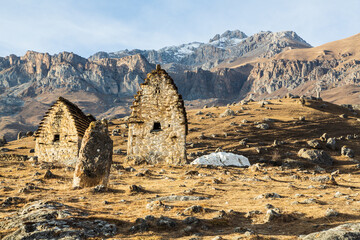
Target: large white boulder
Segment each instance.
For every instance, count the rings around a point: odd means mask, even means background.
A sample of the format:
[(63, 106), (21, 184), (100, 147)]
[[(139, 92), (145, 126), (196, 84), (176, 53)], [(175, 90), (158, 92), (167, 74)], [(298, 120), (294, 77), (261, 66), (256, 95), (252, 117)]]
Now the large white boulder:
[(241, 167), (250, 166), (249, 159), (244, 156), (231, 153), (223, 152), (217, 152), (215, 153), (210, 153), (212, 154), (202, 156), (194, 160), (191, 164), (214, 165), (212, 166), (234, 166)]

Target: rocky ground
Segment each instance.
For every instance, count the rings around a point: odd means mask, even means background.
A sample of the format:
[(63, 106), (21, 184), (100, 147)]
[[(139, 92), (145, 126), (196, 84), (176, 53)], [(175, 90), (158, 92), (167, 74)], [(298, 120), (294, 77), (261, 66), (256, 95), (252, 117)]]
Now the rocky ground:
[[(360, 212), (360, 182), (358, 178), (360, 171), (359, 146), (360, 124), (358, 112), (326, 102), (308, 99), (303, 106), (297, 98), (285, 98), (262, 102), (239, 103), (226, 107), (210, 107), (188, 111), (189, 129), (187, 148), (189, 162), (199, 156), (217, 151), (233, 152), (248, 157), (252, 165), (248, 168), (194, 166), (134, 165), (126, 160), (127, 129), (124, 119), (115, 119), (111, 121), (110, 131), (114, 142), (114, 156), (108, 190), (100, 187), (71, 190), (74, 167), (58, 163), (44, 163), (35, 161), (30, 151), (34, 146), (33, 137), (28, 137), (8, 143), (0, 149), (0, 238), (7, 239), (103, 239), (296, 239), (300, 236), (306, 239), (318, 239), (326, 233), (304, 236), (311, 233), (333, 228), (339, 225), (349, 223), (334, 230), (332, 234), (339, 234), (343, 231), (353, 231), (352, 236), (359, 236)], [(29, 157), (18, 157), (25, 154)]]

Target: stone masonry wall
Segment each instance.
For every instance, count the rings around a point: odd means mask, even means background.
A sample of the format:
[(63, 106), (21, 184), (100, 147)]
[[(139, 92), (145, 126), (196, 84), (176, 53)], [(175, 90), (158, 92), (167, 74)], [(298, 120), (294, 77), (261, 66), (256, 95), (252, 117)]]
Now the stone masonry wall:
[[(53, 106), (45, 120), (43, 124), (42, 129), (37, 138), (36, 137), (35, 153), (41, 161), (48, 161), (52, 162), (55, 161), (62, 162), (68, 164), (75, 164), (80, 146), (81, 142), (81, 137), (79, 137), (76, 129), (74, 121), (69, 111), (63, 102), (59, 102)], [(56, 135), (59, 135), (58, 140)]]
[(186, 145), (187, 123), (186, 114), (182, 97), (178, 94), (176, 86), (170, 76), (158, 66), (157, 69), (149, 73), (143, 84), (141, 84), (141, 89), (136, 96), (132, 108), (132, 113), (129, 119), (128, 158), (138, 161), (145, 161), (152, 164), (158, 163), (175, 164), (182, 164), (186, 163)]

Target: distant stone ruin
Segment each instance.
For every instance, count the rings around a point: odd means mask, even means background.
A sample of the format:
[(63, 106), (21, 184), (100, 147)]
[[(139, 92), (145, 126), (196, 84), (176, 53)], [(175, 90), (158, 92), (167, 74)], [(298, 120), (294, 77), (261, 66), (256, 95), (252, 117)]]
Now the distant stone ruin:
[(80, 149), (83, 136), (90, 123), (96, 119), (91, 115), (86, 116), (77, 106), (66, 99), (61, 97), (60, 97), (45, 114), (37, 130), (34, 135), (36, 139), (35, 150), (35, 154), (40, 161), (56, 162), (75, 163)]
[(135, 100), (131, 108), (132, 112), (129, 121), (128, 147), (127, 151), (128, 159), (137, 162), (145, 162), (153, 164), (159, 163), (172, 164), (186, 164), (186, 150), (187, 120), (186, 113), (182, 96), (178, 94), (177, 88), (174, 83), (173, 79), (169, 76), (165, 70), (161, 69), (160, 65), (157, 65), (156, 69), (147, 75), (145, 82), (141, 84), (141, 90), (134, 96)]

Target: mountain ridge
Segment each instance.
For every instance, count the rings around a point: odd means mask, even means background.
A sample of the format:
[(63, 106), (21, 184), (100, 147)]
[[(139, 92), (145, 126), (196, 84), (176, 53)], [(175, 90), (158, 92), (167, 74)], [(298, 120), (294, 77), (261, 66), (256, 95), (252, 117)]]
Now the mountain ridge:
[(164, 47), (158, 50), (142, 50), (138, 49), (117, 51), (108, 53), (104, 52), (98, 52), (88, 58), (94, 60), (104, 58), (119, 58), (130, 55), (137, 54), (141, 54), (145, 56), (150, 63), (159, 64), (163, 64), (166, 70), (171, 70), (171, 64), (179, 64), (188, 70), (193, 70), (199, 67), (208, 70), (217, 66), (222, 62), (235, 59), (247, 55), (254, 57), (271, 57), (289, 48), (299, 48), (310, 47), (312, 46), (292, 31), (275, 32), (275, 33), (269, 31), (257, 33), (249, 37), (244, 33), (239, 30), (230, 31), (228, 30), (221, 34), (217, 34), (206, 43), (197, 42), (193, 42), (176, 46), (170, 46)]
[[(247, 98), (263, 99), (283, 96), (290, 92), (299, 95), (314, 95), (317, 86), (321, 87), (323, 96), (327, 96), (335, 102), (348, 103), (356, 103), (358, 93), (350, 90), (349, 86), (360, 86), (359, 54), (360, 48), (353, 38), (342, 41), (330, 51), (325, 51), (328, 45), (312, 48), (293, 31), (277, 32), (260, 32), (249, 37), (241, 31), (227, 31), (221, 35), (219, 33), (209, 40), (210, 44), (196, 50), (202, 52), (199, 56), (186, 52), (189, 47), (199, 47), (200, 43), (191, 46), (183, 44), (173, 48), (174, 52), (182, 50), (188, 59), (160, 65), (170, 73), (189, 108), (201, 107), (205, 104), (225, 104)], [(12, 140), (20, 129), (24, 131), (34, 129), (39, 119), (51, 103), (59, 96), (63, 96), (71, 100), (86, 112), (104, 118), (128, 115), (133, 96), (148, 73), (155, 68), (155, 64), (151, 63), (146, 56), (138, 53), (117, 58), (84, 58), (73, 53), (63, 52), (53, 55), (29, 51), (22, 57), (12, 55), (0, 58), (0, 134), (6, 133)], [(320, 58), (297, 60), (296, 53), (322, 51)], [(224, 53), (230, 49), (237, 53), (230, 58)], [(339, 55), (336, 48), (353, 50)], [(279, 59), (283, 56), (293, 56), (294, 60)], [(346, 98), (341, 98), (341, 94), (346, 94)], [(188, 61), (189, 65), (180, 61)], [(303, 49), (293, 49), (298, 47)], [(218, 57), (218, 62), (214, 61)]]

